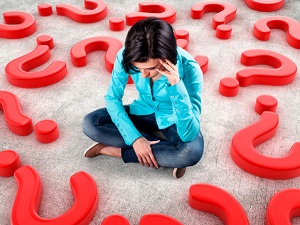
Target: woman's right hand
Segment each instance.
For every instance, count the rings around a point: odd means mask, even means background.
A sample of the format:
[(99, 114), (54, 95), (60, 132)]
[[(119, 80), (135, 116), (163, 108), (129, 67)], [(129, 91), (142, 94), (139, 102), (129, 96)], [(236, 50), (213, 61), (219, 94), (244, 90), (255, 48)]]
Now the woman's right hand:
[(158, 164), (152, 152), (151, 145), (158, 143), (161, 140), (153, 141), (149, 141), (145, 138), (143, 137), (139, 137), (141, 138), (136, 139), (133, 144), (133, 148), (138, 158), (139, 163), (144, 166), (144, 165), (149, 166), (152, 168), (156, 167), (157, 168), (158, 168)]

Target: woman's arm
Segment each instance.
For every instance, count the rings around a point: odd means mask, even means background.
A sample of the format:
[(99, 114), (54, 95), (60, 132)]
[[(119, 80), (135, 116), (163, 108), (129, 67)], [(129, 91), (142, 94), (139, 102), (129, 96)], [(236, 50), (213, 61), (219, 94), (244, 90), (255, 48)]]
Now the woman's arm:
[(106, 103), (106, 107), (110, 115), (112, 120), (117, 127), (127, 145), (132, 145), (135, 140), (142, 136), (136, 128), (130, 119), (123, 105), (122, 99), (124, 94), (124, 90), (126, 85), (128, 81), (128, 75), (123, 69), (121, 64), (122, 56), (122, 48), (117, 55), (116, 60), (114, 64), (114, 68), (112, 72), (112, 77), (107, 92), (105, 96)]
[(162, 63), (166, 70), (160, 72), (169, 78), (170, 85), (167, 89), (168, 94), (172, 103), (173, 111), (177, 118), (176, 123), (178, 133), (182, 141), (187, 142), (192, 141), (200, 131), (201, 98), (202, 90), (203, 75), (201, 70), (198, 64), (192, 59), (187, 59), (183, 64), (183, 74), (177, 83), (170, 83), (177, 79), (176, 76), (179, 78), (178, 70), (177, 70), (176, 66), (172, 64), (168, 61)]

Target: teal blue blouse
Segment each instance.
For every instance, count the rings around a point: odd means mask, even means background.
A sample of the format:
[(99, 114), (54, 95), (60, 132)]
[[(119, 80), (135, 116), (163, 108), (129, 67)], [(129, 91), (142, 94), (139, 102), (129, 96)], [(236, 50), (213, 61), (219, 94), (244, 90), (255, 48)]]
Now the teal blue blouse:
[[(182, 141), (187, 142), (192, 141), (200, 131), (201, 98), (203, 81), (203, 74), (198, 64), (190, 54), (179, 46), (177, 49), (178, 53), (176, 66), (177, 66), (180, 78), (180, 82), (170, 87), (168, 80), (164, 75), (155, 81), (151, 87), (149, 78), (142, 78), (141, 73), (132, 71), (130, 75), (134, 83), (139, 94), (138, 99), (134, 100), (130, 105), (130, 114), (143, 115), (155, 114), (158, 126), (161, 130), (176, 123), (178, 133)], [(129, 118), (124, 109), (122, 101), (125, 87), (128, 81), (128, 74), (124, 71), (121, 63), (123, 58), (123, 54), (124, 47), (118, 53), (114, 65), (111, 81), (105, 96), (106, 103), (106, 107), (114, 123), (118, 128), (127, 145), (131, 145), (138, 138), (142, 136)]]

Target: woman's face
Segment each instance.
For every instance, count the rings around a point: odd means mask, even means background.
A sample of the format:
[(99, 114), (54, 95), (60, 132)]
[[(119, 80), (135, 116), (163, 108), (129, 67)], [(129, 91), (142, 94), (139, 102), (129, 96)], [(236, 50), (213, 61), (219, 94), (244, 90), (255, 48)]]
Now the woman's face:
[(140, 71), (143, 78), (153, 78), (159, 76), (161, 76), (160, 75), (157, 70), (157, 69), (161, 69), (162, 65), (160, 64), (159, 59), (151, 59), (151, 57), (148, 61), (144, 62), (135, 62), (131, 64), (134, 66)]

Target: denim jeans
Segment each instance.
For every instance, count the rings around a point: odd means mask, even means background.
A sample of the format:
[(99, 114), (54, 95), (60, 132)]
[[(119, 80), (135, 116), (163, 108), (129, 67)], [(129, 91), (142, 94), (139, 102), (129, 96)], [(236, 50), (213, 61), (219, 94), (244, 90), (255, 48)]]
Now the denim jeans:
[[(203, 154), (204, 144), (203, 135), (202, 137), (201, 130), (194, 140), (190, 142), (183, 142), (180, 138), (177, 132), (176, 126), (175, 124), (167, 128), (163, 129), (158, 128), (154, 114), (138, 116), (130, 114), (129, 110), (129, 106), (125, 106), (125, 109), (133, 123), (143, 136), (149, 141), (160, 140), (158, 144), (151, 145), (152, 151), (159, 165), (163, 167), (180, 168), (192, 166), (199, 162)], [(127, 145), (124, 141), (123, 138), (112, 120), (105, 107), (85, 115), (83, 122), (83, 131), (88, 137), (97, 142), (107, 145), (121, 148), (121, 152), (122, 158), (125, 163), (138, 163), (138, 159), (132, 146)], [(164, 135), (155, 135), (156, 132), (160, 132)]]

